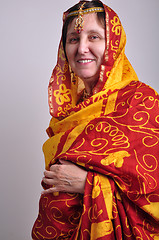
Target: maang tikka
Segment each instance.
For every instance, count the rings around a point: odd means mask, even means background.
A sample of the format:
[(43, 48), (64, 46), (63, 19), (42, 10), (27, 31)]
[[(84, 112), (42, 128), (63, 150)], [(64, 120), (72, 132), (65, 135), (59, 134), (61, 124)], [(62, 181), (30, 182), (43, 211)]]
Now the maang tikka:
[(80, 9), (78, 11), (78, 16), (75, 23), (74, 29), (75, 31), (76, 29), (77, 33), (81, 33), (81, 32), (83, 29), (83, 25), (84, 21), (83, 16), (83, 8), (86, 2), (84, 2), (80, 7)]

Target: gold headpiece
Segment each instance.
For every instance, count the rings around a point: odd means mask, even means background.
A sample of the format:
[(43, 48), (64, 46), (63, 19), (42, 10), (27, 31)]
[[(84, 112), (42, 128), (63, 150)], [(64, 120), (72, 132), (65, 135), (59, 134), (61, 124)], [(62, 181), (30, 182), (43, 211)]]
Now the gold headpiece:
[(80, 7), (80, 9), (78, 11), (78, 18), (76, 19), (76, 23), (74, 29), (75, 31), (76, 29), (79, 34), (83, 29), (83, 21), (84, 23), (83, 16), (83, 8), (85, 4), (85, 1)]
[(85, 9), (83, 11), (83, 8), (86, 2), (85, 2), (79, 7), (81, 8), (77, 11), (70, 12), (67, 16), (67, 17), (76, 16), (76, 15), (79, 17), (77, 17), (74, 29), (77, 30), (78, 34), (79, 33), (83, 30), (83, 22), (84, 24), (83, 15), (86, 14), (96, 12), (104, 12), (104, 8), (100, 7), (96, 7)]

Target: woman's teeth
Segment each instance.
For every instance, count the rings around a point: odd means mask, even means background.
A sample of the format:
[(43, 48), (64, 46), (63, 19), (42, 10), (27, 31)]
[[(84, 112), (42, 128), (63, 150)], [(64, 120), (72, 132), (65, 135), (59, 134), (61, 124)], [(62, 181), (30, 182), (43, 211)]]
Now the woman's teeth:
[(82, 63), (88, 63), (94, 61), (92, 60), (80, 60), (77, 62)]

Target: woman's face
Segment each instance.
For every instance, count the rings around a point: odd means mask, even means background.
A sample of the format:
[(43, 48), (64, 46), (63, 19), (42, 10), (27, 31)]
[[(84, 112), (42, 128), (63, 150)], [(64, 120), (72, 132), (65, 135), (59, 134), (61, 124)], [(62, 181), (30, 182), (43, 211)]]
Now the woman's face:
[(66, 39), (66, 53), (68, 60), (69, 63), (74, 73), (75, 72), (84, 82), (85, 86), (87, 86), (87, 85), (92, 89), (96, 83), (98, 79), (99, 75), (100, 67), (103, 61), (103, 57), (105, 49), (105, 30), (101, 23), (99, 22), (95, 13), (91, 13), (93, 14), (85, 14), (83, 17), (84, 21), (84, 25), (83, 29), (79, 35), (74, 29), (76, 17), (68, 27), (68, 29)]

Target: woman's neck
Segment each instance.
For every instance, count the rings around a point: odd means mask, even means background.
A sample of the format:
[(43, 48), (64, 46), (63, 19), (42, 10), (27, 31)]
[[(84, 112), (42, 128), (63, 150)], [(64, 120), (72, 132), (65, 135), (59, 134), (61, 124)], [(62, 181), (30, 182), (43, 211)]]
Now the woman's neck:
[(97, 82), (98, 81), (90, 81), (90, 79), (86, 79), (88, 80), (83, 80), (85, 87), (85, 92), (89, 95), (91, 96), (93, 92), (93, 88), (94, 88)]

